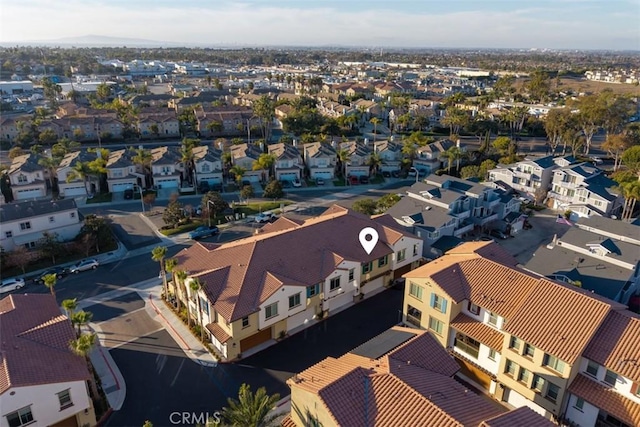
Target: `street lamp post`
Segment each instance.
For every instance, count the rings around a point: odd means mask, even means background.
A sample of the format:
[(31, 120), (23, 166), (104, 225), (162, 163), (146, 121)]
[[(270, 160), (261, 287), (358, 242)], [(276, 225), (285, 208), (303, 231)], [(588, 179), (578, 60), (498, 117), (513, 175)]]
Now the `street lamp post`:
[(419, 172), (415, 167), (411, 167), (410, 169), (411, 171), (415, 171), (416, 175), (416, 181), (414, 182), (418, 183), (419, 176)]
[(208, 223), (209, 229), (211, 226), (211, 217), (209, 208), (209, 204), (213, 204), (214, 202), (210, 200), (207, 200), (207, 207)]

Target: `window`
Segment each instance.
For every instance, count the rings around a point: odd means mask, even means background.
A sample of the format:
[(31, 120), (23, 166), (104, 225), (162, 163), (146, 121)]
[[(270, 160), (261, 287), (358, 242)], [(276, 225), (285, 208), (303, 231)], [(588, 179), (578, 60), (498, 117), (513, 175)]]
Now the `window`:
[(407, 312), (407, 322), (417, 327), (421, 327), (421, 311), (415, 308), (410, 305), (408, 305)]
[(210, 172), (211, 168), (209, 164), (207, 163), (203, 163), (201, 169), (202, 172)]
[(242, 328), (245, 328), (249, 326), (249, 317), (247, 316), (242, 318)]
[(289, 309), (293, 308), (300, 305), (301, 304), (301, 300), (300, 299), (301, 295), (302, 294), (298, 293), (297, 294), (289, 296)]
[(606, 373), (604, 378), (604, 382), (612, 386), (615, 386), (617, 378), (617, 374), (616, 373), (609, 370), (606, 370)]
[(508, 359), (507, 358), (505, 365), (505, 374), (510, 375), (508, 376), (514, 377), (517, 370), (517, 364), (512, 361)]
[(70, 394), (70, 388), (59, 393), (57, 393), (60, 405), (60, 410), (66, 409), (67, 408), (73, 406), (73, 403)]
[(443, 330), (443, 323), (440, 321), (432, 317), (429, 317), (429, 329), (433, 331), (439, 335), (441, 335)]
[(493, 349), (489, 349), (489, 353), (488, 358), (493, 361), (497, 360), (496, 359), (496, 351)]
[(640, 383), (635, 383), (632, 385), (631, 392), (632, 394), (636, 396), (640, 396)]
[(355, 281), (354, 280), (355, 268), (354, 270), (353, 268), (349, 270), (349, 273), (348, 278), (349, 282)]
[(410, 282), (410, 290), (409, 294), (415, 298), (421, 301), (422, 301), (422, 299), (423, 287), (420, 286), (412, 282)]
[(545, 381), (542, 377), (538, 375), (534, 375), (532, 384), (531, 388), (539, 392), (541, 392), (544, 386)]
[(480, 343), (477, 341), (459, 332), (457, 332), (455, 336), (454, 343), (454, 347), (458, 349), (472, 357), (477, 359), (479, 353)]
[(22, 231), (26, 230), (31, 229), (31, 225), (30, 222), (23, 222), (25, 223), (20, 223), (20, 227)]
[(480, 311), (480, 307), (470, 301), (468, 303), (468, 307), (467, 307), (469, 312), (476, 315), (479, 315)]
[(203, 312), (207, 314), (207, 317), (209, 314), (209, 305), (207, 300), (201, 297), (200, 298), (200, 306)]
[(587, 373), (595, 377), (597, 377), (599, 368), (599, 365), (596, 363), (592, 361), (588, 361), (588, 364), (586, 370)]
[(17, 179), (18, 181), (18, 183), (26, 183), (28, 182), (27, 178), (24, 174), (20, 174)]
[(431, 307), (435, 309), (440, 311), (442, 313), (446, 313), (447, 304), (447, 300), (441, 297), (434, 293), (432, 293), (431, 296)]
[(575, 408), (582, 412), (583, 411), (584, 403), (584, 399), (581, 398), (576, 396), (576, 400), (574, 405), (574, 409)]
[(388, 255), (385, 255), (385, 256), (378, 259), (378, 267), (382, 267), (387, 265), (388, 261)]
[(414, 244), (413, 247), (413, 256), (417, 256), (418, 254), (418, 250), (419, 246), (418, 244)]
[(49, 222), (52, 223), (56, 222), (55, 221), (55, 217), (54, 216), (50, 216), (49, 218)]
[(366, 274), (372, 271), (372, 267), (373, 263), (371, 262), (367, 263), (362, 264), (362, 274)]
[(403, 261), (405, 260), (406, 254), (406, 249), (403, 249), (397, 252), (397, 260), (398, 262)]
[(317, 284), (315, 285), (314, 285), (307, 287), (307, 298), (310, 298), (320, 293), (320, 286), (321, 285)]
[(19, 409), (20, 410), (7, 414), (6, 417), (9, 427), (19, 427), (30, 423), (34, 421), (30, 406)]
[(11, 238), (12, 236), (12, 231), (6, 231), (5, 234), (6, 238)]
[(330, 284), (330, 291), (332, 291), (336, 290), (340, 288), (340, 277), (336, 277), (336, 278), (331, 279)]
[(550, 400), (554, 402), (556, 402), (557, 399), (559, 394), (560, 388), (560, 387), (553, 383), (549, 382), (548, 384), (547, 391), (545, 397)]
[(531, 357), (531, 359), (534, 355), (535, 351), (535, 347), (527, 343), (525, 343), (523, 353), (524, 356)]
[(278, 315), (278, 306), (277, 302), (265, 307), (265, 319), (268, 319)]
[(71, 212), (70, 214), (70, 218), (75, 218), (76, 215), (75, 212)]
[(526, 384), (527, 384), (530, 376), (530, 371), (524, 368), (520, 368), (520, 370), (518, 376), (518, 381), (523, 383)]
[(543, 365), (544, 365), (560, 373), (564, 372), (564, 362), (557, 358), (551, 355), (547, 354), (545, 354), (543, 361)]
[(510, 340), (510, 343), (509, 348), (517, 350), (519, 350), (521, 345), (521, 340), (514, 336), (512, 336)]
[(489, 318), (488, 323), (491, 325), (495, 327), (497, 327), (498, 323), (498, 315), (492, 312), (489, 312)]

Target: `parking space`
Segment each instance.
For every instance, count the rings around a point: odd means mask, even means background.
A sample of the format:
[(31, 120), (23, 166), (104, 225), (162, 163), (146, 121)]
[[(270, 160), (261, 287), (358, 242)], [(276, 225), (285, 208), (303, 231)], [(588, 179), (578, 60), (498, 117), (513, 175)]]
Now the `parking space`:
[[(145, 310), (141, 309), (130, 313), (126, 314), (101, 323), (96, 327), (101, 342), (104, 347), (111, 349), (119, 347), (128, 343), (131, 349), (137, 351), (153, 351), (157, 340), (151, 335), (163, 329), (162, 325), (149, 317)], [(177, 356), (181, 354), (181, 349), (177, 349)]]

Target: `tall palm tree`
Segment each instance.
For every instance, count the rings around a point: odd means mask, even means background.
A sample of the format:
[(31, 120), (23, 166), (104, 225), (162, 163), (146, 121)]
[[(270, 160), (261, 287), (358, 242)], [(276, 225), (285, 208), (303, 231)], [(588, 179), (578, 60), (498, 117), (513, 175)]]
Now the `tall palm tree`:
[(200, 337), (203, 342), (204, 340), (204, 328), (202, 316), (201, 300), (199, 295), (199, 291), (203, 288), (198, 278), (193, 278), (190, 283), (190, 291), (194, 294), (196, 302), (198, 313), (198, 319), (200, 326)]
[(280, 399), (280, 394), (268, 395), (265, 388), (261, 386), (255, 393), (252, 393), (249, 385), (243, 383), (240, 388), (237, 399), (228, 398), (228, 407), (224, 407), (222, 411), (222, 415), (226, 422), (233, 426), (254, 427), (262, 427), (273, 421), (274, 417), (268, 415), (272, 410)]
[(43, 284), (49, 289), (51, 293), (54, 297), (55, 299), (55, 289), (54, 289), (57, 282), (57, 276), (54, 272), (53, 274), (48, 274), (44, 276), (43, 277)]
[(58, 166), (60, 165), (61, 158), (43, 156), (39, 159), (38, 164), (44, 168), (48, 172), (49, 178), (50, 187), (53, 191), (57, 191), (56, 179)]
[(368, 159), (367, 163), (369, 167), (369, 175), (377, 175), (379, 167), (381, 166), (382, 162), (382, 160), (379, 153), (378, 152), (374, 152), (372, 153), (371, 153)]
[(144, 176), (144, 180), (143, 187), (147, 188), (152, 185), (151, 178), (152, 169), (151, 166), (153, 160), (153, 156), (150, 150), (142, 148), (138, 148), (133, 150), (135, 154), (131, 159), (134, 164), (140, 167), (140, 171)]
[(629, 220), (632, 218), (636, 203), (639, 198), (640, 200), (640, 180), (635, 180), (620, 184), (619, 188), (624, 198), (624, 202), (623, 209), (621, 216), (621, 220)]
[(230, 168), (229, 172), (234, 175), (235, 179), (239, 185), (242, 181), (242, 179), (246, 171), (247, 170), (238, 165), (234, 165), (234, 166)]
[(165, 268), (167, 273), (171, 273), (172, 277), (171, 284), (172, 282), (174, 296), (177, 300), (177, 294), (176, 283), (175, 272), (178, 262), (176, 258), (170, 258), (165, 261)]
[(83, 180), (86, 193), (87, 197), (89, 194), (89, 190), (87, 185), (89, 181), (89, 178), (92, 173), (91, 169), (88, 162), (77, 161), (67, 175), (66, 180), (67, 184), (68, 183), (75, 180)]
[(74, 313), (70, 318), (71, 323), (77, 327), (77, 336), (80, 337), (82, 333), (82, 326), (86, 325), (91, 322), (93, 313), (81, 310)]
[(69, 341), (69, 349), (75, 354), (84, 358), (91, 375), (89, 382), (91, 392), (94, 398), (98, 398), (99, 394), (95, 380), (95, 374), (93, 366), (90, 360), (90, 354), (96, 344), (96, 333), (87, 333), (81, 335), (76, 339)]
[(275, 156), (267, 153), (262, 153), (259, 157), (254, 163), (252, 167), (254, 171), (261, 170), (267, 170), (267, 182), (271, 178), (272, 174), (272, 170), (276, 160)]
[[(452, 146), (447, 150), (448, 154), (452, 159), (456, 161), (456, 168), (458, 172), (460, 168), (460, 162), (463, 155), (463, 154), (462, 150), (458, 147), (456, 146)], [(450, 170), (450, 165), (449, 168)]]
[(163, 291), (164, 295), (163, 297), (166, 301), (168, 298), (168, 290), (166, 278), (164, 259), (165, 259), (167, 252), (167, 247), (163, 246), (156, 246), (152, 251), (152, 260), (158, 262), (160, 265), (160, 272), (162, 277), (163, 285)]
[(67, 314), (67, 315), (70, 319), (71, 317), (77, 308), (78, 307), (77, 298), (73, 298), (75, 299), (67, 299), (63, 300), (61, 305)]
[(376, 141), (377, 129), (377, 125), (381, 123), (381, 120), (377, 117), (373, 117), (370, 121), (374, 126), (374, 142)]
[(196, 159), (193, 151), (194, 145), (192, 144), (187, 144), (183, 143), (181, 150), (182, 162), (184, 166), (186, 178), (187, 182), (192, 186), (196, 181), (196, 172), (195, 163)]
[(417, 148), (416, 144), (412, 141), (411, 140), (407, 140), (403, 142), (402, 153), (409, 161), (409, 167), (412, 167), (413, 163), (413, 160), (416, 158), (417, 154)]
[(347, 184), (347, 176), (346, 169), (347, 163), (350, 159), (350, 155), (348, 150), (344, 149), (339, 149), (336, 154), (340, 165), (340, 170), (343, 176), (344, 181), (345, 179), (345, 184)]
[[(176, 273), (177, 284), (183, 297), (187, 295), (184, 287), (185, 285), (185, 281), (188, 276), (184, 270), (178, 270)], [(188, 317), (188, 325), (190, 326), (191, 322), (190, 307), (188, 303), (186, 303)], [(181, 300), (179, 295), (177, 295), (177, 309), (180, 313), (181, 305)]]

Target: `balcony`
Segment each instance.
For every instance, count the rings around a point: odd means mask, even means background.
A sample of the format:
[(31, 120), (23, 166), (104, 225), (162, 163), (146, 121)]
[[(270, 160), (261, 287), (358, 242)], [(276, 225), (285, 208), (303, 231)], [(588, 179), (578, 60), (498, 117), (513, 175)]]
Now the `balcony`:
[(471, 223), (467, 222), (464, 222), (458, 229), (454, 230), (454, 236), (459, 238), (462, 234), (473, 231), (474, 227), (474, 225), (471, 221)]
[(420, 321), (420, 319), (416, 317), (415, 317), (408, 314), (406, 316), (406, 323), (407, 323), (417, 328), (421, 328)]
[(498, 215), (497, 213), (485, 217), (479, 218), (474, 218), (475, 225), (476, 224), (482, 226), (486, 224), (499, 219)]
[(452, 215), (459, 219), (463, 220), (464, 219), (469, 218), (471, 213), (470, 210), (465, 210), (455, 213), (452, 212)]

